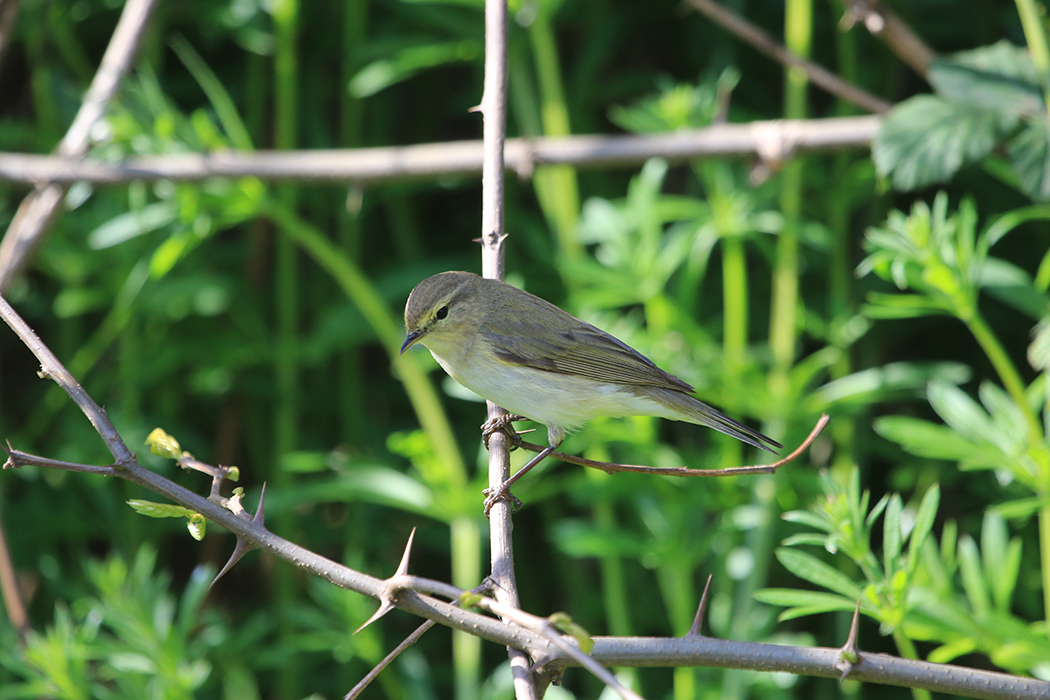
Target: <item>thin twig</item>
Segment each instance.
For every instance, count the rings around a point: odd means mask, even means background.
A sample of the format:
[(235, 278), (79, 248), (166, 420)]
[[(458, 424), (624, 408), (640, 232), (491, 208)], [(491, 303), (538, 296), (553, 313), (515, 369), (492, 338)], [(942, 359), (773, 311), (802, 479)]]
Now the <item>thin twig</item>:
[(687, 3), (759, 51), (784, 65), (794, 67), (804, 71), (811, 82), (824, 90), (869, 112), (882, 113), (892, 108), (892, 104), (879, 98), (864, 90), (843, 80), (833, 73), (815, 63), (792, 52), (776, 41), (765, 31), (725, 7), (715, 0), (686, 0)]
[[(588, 459), (556, 451), (551, 453), (550, 457), (569, 463), (602, 470), (608, 473), (619, 472), (646, 473), (644, 474), (686, 477), (720, 477), (750, 474), (773, 474), (781, 467), (795, 460), (808, 448), (830, 420), (828, 414), (822, 414), (811, 432), (801, 444), (787, 456), (770, 464), (752, 465), (719, 469), (698, 469), (686, 467), (657, 467), (606, 462)], [(535, 453), (543, 451), (545, 446), (512, 438), (514, 445)]]
[(424, 633), (437, 623), (433, 620), (426, 620), (421, 624), (379, 662), (344, 696), (344, 700), (355, 700), (379, 675), (385, 669), (403, 652), (418, 641)]
[(101, 476), (118, 476), (119, 468), (113, 465), (103, 466), (97, 466), (52, 459), (30, 454), (13, 448), (9, 444), (6, 450), (8, 457), (3, 466), (4, 469), (13, 468), (19, 468), (25, 466), (34, 466), (60, 470), (93, 474)]
[[(123, 77), (130, 68), (157, 0), (127, 0), (111, 39), (96, 73), (73, 122), (57, 149), (59, 155), (77, 158), (86, 154), (90, 141), (90, 132), (105, 112)], [(60, 205), (65, 193), (65, 187), (55, 184), (48, 184), (39, 187), (22, 201), (0, 245), (0, 292), (4, 291), (29, 260), (60, 211)]]
[[(129, 157), (119, 164), (55, 155), (0, 153), (0, 180), (26, 184), (87, 182), (101, 185), (165, 179), (180, 182), (193, 182), (216, 178), (256, 177), (265, 180), (351, 181), (359, 185), (461, 174), (480, 174), (483, 164), (483, 143), (477, 140), (394, 147), (247, 152), (231, 150), (202, 154), (183, 154)], [(822, 119), (757, 121), (741, 124), (722, 123), (699, 129), (652, 135), (578, 135), (561, 138), (507, 139), (504, 164), (507, 171), (526, 173), (540, 164), (566, 164), (584, 167), (635, 167), (656, 156), (676, 164), (705, 158), (764, 157), (770, 151), (791, 155), (869, 147), (882, 119), (873, 115)]]
[(0, 294), (0, 316), (22, 340), (41, 363), (41, 368), (38, 374), (43, 378), (49, 378), (56, 382), (80, 408), (103, 440), (116, 462), (115, 467), (122, 468), (136, 461), (134, 455), (126, 445), (108, 417), (104, 409), (96, 403), (58, 359), (9, 304), (4, 297)]
[(845, 7), (846, 12), (843, 18), (843, 24), (847, 29), (857, 22), (862, 22), (871, 34), (882, 40), (896, 56), (923, 78), (927, 78), (929, 66), (936, 56), (935, 52), (888, 6), (877, 0), (840, 0)]

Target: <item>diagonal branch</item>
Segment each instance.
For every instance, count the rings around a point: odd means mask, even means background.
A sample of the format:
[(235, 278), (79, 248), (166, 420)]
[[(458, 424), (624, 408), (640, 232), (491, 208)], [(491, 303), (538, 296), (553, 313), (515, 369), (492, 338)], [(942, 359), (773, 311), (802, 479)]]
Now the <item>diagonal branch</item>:
[[(132, 63), (157, 0), (127, 0), (112, 37), (77, 115), (57, 149), (57, 153), (62, 156), (79, 158), (87, 152), (91, 130), (103, 115), (107, 106)], [(66, 187), (56, 184), (40, 186), (23, 200), (0, 244), (0, 292), (6, 290), (31, 257), (60, 212), (60, 205), (66, 191)]]
[(715, 0), (686, 0), (687, 3), (762, 53), (785, 65), (797, 68), (805, 72), (811, 82), (824, 90), (869, 112), (880, 113), (888, 111), (893, 105), (856, 86), (845, 81), (821, 66), (792, 52), (776, 41), (765, 31), (725, 7)]
[(882, 40), (897, 57), (923, 78), (927, 78), (929, 66), (936, 56), (935, 52), (886, 4), (877, 0), (840, 0), (846, 11), (842, 23), (848, 28), (857, 22), (862, 22), (871, 34)]

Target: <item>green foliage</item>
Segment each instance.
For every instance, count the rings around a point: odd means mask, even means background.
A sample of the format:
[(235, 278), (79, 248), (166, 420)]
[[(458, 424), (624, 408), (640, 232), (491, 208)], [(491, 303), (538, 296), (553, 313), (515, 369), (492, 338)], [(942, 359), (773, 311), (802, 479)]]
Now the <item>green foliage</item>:
[[(1048, 677), (1045, 612), (1050, 606), (1050, 460), (1046, 445), (1050, 264), (1044, 233), (1048, 194), (1046, 85), (1033, 26), (1025, 21), (1025, 51), (1010, 9), (917, 2), (907, 12), (917, 31), (938, 46), (979, 47), (992, 35), (1007, 41), (937, 59), (928, 74), (933, 90), (900, 78), (902, 68), (872, 37), (813, 21), (815, 59), (898, 106), (885, 121), (873, 153), (816, 154), (785, 163), (652, 160), (639, 168), (602, 171), (541, 163), (506, 182), (507, 278), (614, 333), (696, 387), (700, 398), (794, 446), (824, 411), (834, 420), (806, 455), (771, 478), (690, 480), (604, 473), (550, 462), (517, 484), (516, 561), (524, 608), (541, 615), (563, 608), (580, 634), (685, 634), (708, 572), (714, 575), (706, 625), (714, 636), (837, 646), (827, 628), (860, 605), (892, 640), (862, 633), (861, 647), (944, 661), (979, 652), (1003, 670)], [(458, 176), (369, 186), (217, 179), (70, 188), (63, 213), (26, 276), (6, 294), (136, 446), (164, 424), (139, 460), (201, 494), (209, 484), (172, 463), (188, 450), (208, 463), (237, 463), (250, 501), (266, 482), (268, 527), (327, 556), (377, 576), (393, 572), (409, 529), (419, 526), (411, 572), (473, 588), (483, 577), (481, 496), (485, 458), (476, 430), (483, 414), (422, 350), (399, 358), (401, 308), (413, 284), (441, 269), (477, 269), (477, 180)], [(257, 554), (249, 555), (203, 600), (204, 569), (183, 580), (195, 561), (225, 562), (234, 539), (215, 527), (201, 546), (187, 538), (179, 520), (200, 517), (114, 480), (27, 468), (4, 473), (3, 510), (12, 558), (27, 584), (31, 633), (24, 648), (8, 623), (0, 625), (0, 697), (339, 698), (412, 629), (414, 621), (396, 614), (352, 637), (375, 604)], [(204, 155), (235, 149), (368, 147), (479, 138), (482, 2), (196, 3), (158, 17), (136, 67), (95, 132), (90, 158), (115, 163), (130, 155)], [(575, 2), (511, 3), (509, 132), (515, 136), (669, 132), (721, 122), (798, 117), (802, 85), (793, 79), (786, 98), (773, 65), (700, 17), (669, 3)], [(78, 105), (117, 16), (112, 1), (25, 2), (0, 79), (0, 149), (39, 152), (53, 150)], [(19, 449), (92, 465), (111, 462), (96, 434), (9, 334), (0, 334), (0, 435)], [(507, 697), (507, 672), (496, 649), (434, 629), (375, 681), (384, 698)], [(564, 449), (589, 457), (660, 466), (738, 466), (755, 460), (739, 444), (690, 425), (637, 418), (595, 421), (569, 438)], [(836, 692), (765, 674), (679, 669), (623, 673), (646, 697), (768, 699)], [(748, 17), (776, 35), (791, 4), (747, 7)], [(944, 182), (944, 192), (906, 198), (876, 188), (876, 171), (900, 189)], [(601, 687), (571, 670), (561, 697), (598, 697)], [(26, 190), (0, 183), (0, 219), (10, 220)], [(806, 108), (813, 117), (847, 112), (813, 89)], [(85, 564), (89, 552), (105, 552), (106, 564)]]
[(206, 519), (199, 513), (185, 507), (169, 504), (164, 504), (137, 499), (132, 499), (126, 503), (141, 515), (154, 518), (187, 518), (189, 531), (192, 537), (198, 541), (202, 540), (206, 532)]
[(915, 96), (896, 106), (882, 126), (873, 146), (873, 158), (880, 176), (891, 178), (894, 188), (910, 190), (949, 181), (962, 167), (979, 162), (1000, 146), (1005, 146), (1007, 160), (1017, 187), (1029, 197), (1040, 202), (1050, 200), (1048, 120), (1044, 86), (1027, 51), (1003, 39), (996, 44), (934, 60), (929, 67), (929, 80), (936, 94)]
[[(787, 539), (777, 553), (778, 559), (794, 574), (829, 593), (789, 589), (767, 589), (757, 593), (759, 600), (788, 608), (779, 617), (789, 619), (836, 610), (848, 611), (859, 601), (861, 612), (879, 621), (882, 634), (893, 634), (902, 654), (909, 655), (915, 641), (937, 643), (927, 658), (944, 664), (972, 652), (986, 655), (998, 666), (1012, 672), (1047, 677), (1050, 667), (1045, 663), (1050, 645), (1040, 625), (1027, 622), (1013, 613), (1023, 546), (1020, 538), (1009, 538), (1005, 520), (993, 511), (986, 512), (979, 542), (967, 534), (959, 536), (955, 522), (946, 522), (938, 543), (932, 532), (941, 495), (938, 485), (930, 486), (916, 507), (907, 508), (898, 494), (887, 495), (869, 509), (870, 493), (860, 488), (859, 471), (853, 469), (848, 482), (842, 485), (826, 474), (823, 479), (824, 497), (808, 510), (786, 513), (785, 518), (808, 529)], [(831, 564), (801, 549), (805, 546), (820, 546), (837, 558)], [(883, 518), (881, 560), (872, 542), (878, 534), (875, 522)]]
[(29, 632), (24, 648), (17, 652), (8, 651), (2, 658), (3, 666), (21, 679), (5, 688), (4, 697), (53, 697), (67, 700), (152, 698), (170, 700), (195, 698), (212, 677), (214, 667), (208, 657), (228, 635), (228, 630), (215, 620), (204, 624), (200, 611), (206, 594), (209, 571), (198, 569), (177, 601), (169, 591), (170, 583), (164, 576), (155, 574), (156, 554), (143, 548), (130, 563), (117, 556), (89, 564), (85, 573), (92, 591), (70, 604), (56, 607), (53, 622), (43, 632)]

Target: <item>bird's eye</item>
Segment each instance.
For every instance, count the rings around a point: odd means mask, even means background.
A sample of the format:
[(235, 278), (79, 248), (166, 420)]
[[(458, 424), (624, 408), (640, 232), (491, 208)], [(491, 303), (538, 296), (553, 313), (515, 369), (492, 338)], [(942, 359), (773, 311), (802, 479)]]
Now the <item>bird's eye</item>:
[(443, 320), (448, 316), (449, 310), (448, 305), (444, 305), (438, 309), (435, 315), (438, 320)]

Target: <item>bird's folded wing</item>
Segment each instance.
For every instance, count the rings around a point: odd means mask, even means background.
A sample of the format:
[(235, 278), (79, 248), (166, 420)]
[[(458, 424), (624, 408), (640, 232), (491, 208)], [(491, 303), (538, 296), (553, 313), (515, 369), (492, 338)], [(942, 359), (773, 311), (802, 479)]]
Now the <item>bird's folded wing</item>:
[(489, 342), (497, 356), (505, 362), (568, 375), (575, 375), (601, 382), (630, 385), (652, 386), (676, 391), (693, 392), (693, 388), (687, 383), (657, 367), (653, 362), (621, 341), (595, 327), (577, 320), (579, 324), (572, 329), (552, 332), (542, 326), (518, 319), (514, 333), (499, 333), (487, 328), (482, 329), (482, 336)]

